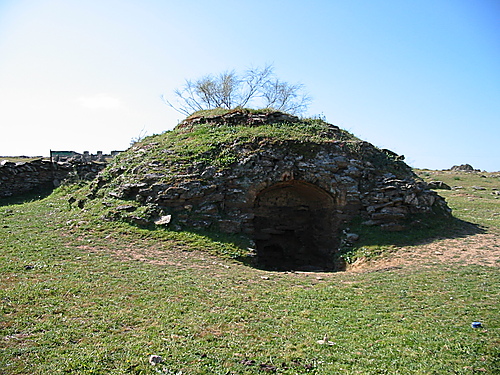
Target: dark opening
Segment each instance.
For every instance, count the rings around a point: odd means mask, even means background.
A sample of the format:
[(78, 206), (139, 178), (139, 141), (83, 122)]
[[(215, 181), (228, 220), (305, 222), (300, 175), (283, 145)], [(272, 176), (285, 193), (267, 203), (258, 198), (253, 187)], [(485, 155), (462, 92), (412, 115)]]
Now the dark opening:
[(333, 199), (327, 192), (311, 184), (295, 181), (288, 181), (271, 186), (260, 193), (257, 197), (255, 203), (255, 217), (254, 221), (255, 239), (258, 261), (261, 267), (274, 270), (331, 270), (334, 266), (333, 256), (336, 242), (335, 240)]

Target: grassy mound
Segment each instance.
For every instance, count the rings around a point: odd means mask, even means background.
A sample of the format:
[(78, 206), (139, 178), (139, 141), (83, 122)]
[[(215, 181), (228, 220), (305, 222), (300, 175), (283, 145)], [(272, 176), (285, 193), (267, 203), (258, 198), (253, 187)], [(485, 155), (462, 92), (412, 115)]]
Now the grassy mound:
[[(151, 229), (160, 229), (150, 222), (155, 210), (152, 204), (131, 199), (125, 200), (116, 194), (116, 190), (126, 185), (176, 185), (176, 179), (200, 179), (200, 184), (207, 182), (200, 178), (200, 171), (211, 169), (214, 173), (230, 169), (232, 165), (252, 153), (258, 154), (274, 143), (279, 144), (285, 142), (292, 147), (299, 149), (302, 154), (312, 153), (323, 144), (334, 145), (339, 153), (368, 161), (377, 169), (400, 176), (415, 176), (409, 167), (394, 154), (387, 150), (381, 150), (357, 138), (350, 133), (320, 119), (301, 119), (271, 110), (251, 110), (247, 109), (225, 110), (199, 111), (190, 116), (171, 131), (148, 137), (135, 144), (127, 151), (117, 156), (94, 182), (73, 193), (75, 202), (72, 207), (78, 206), (85, 209), (85, 214), (94, 222), (124, 221)], [(368, 253), (377, 254), (381, 252), (380, 247), (384, 249), (410, 242), (414, 243), (426, 238), (449, 231), (451, 223), (437, 216), (433, 223), (413, 228), (407, 233), (388, 233), (361, 225), (361, 220), (352, 223), (352, 230), (361, 235), (362, 241), (343, 248), (343, 256), (349, 263)], [(226, 245), (216, 246), (212, 252), (225, 256), (230, 253), (234, 258), (245, 259), (248, 255), (249, 239), (243, 235), (227, 236), (216, 232), (196, 231), (197, 235), (208, 237)], [(163, 236), (178, 236), (179, 229), (162, 230)]]
[[(214, 124), (210, 119), (219, 118), (223, 115), (236, 113), (225, 110), (221, 112), (215, 111), (196, 113), (187, 119), (187, 124), (191, 124), (189, 120), (202, 118), (208, 121), (189, 126), (184, 123), (172, 130), (159, 135), (148, 137), (132, 146), (128, 151), (119, 155), (113, 163), (112, 168), (122, 168), (126, 174), (142, 172), (134, 168), (143, 166), (144, 169), (150, 163), (157, 163), (159, 170), (171, 165), (174, 173), (180, 170), (189, 170), (189, 167), (201, 163), (207, 166), (211, 165), (221, 168), (228, 166), (239, 156), (235, 154), (234, 146), (249, 143), (258, 143), (262, 141), (296, 141), (304, 143), (321, 143), (338, 141), (353, 142), (360, 141), (350, 133), (319, 119), (305, 119), (295, 122), (280, 122), (259, 124), (251, 126), (244, 124), (227, 124), (220, 122)], [(254, 112), (265, 115), (267, 112)]]

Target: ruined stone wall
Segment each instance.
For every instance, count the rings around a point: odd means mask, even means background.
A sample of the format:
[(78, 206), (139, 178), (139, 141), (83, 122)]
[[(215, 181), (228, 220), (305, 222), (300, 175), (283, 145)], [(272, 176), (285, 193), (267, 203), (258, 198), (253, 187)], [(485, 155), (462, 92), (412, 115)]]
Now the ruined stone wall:
[(15, 163), (3, 160), (0, 164), (0, 197), (7, 197), (21, 195), (30, 192), (53, 188), (59, 186), (61, 182), (69, 178), (90, 180), (94, 178), (100, 170), (104, 168), (106, 164), (96, 163), (55, 163), (45, 160), (40, 159), (29, 162), (23, 162)]

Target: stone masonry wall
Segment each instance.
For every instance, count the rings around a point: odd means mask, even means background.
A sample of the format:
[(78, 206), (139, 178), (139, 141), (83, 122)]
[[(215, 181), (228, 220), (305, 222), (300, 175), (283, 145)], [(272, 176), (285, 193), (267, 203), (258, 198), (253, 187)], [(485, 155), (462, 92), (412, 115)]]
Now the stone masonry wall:
[[(201, 164), (194, 164), (167, 183), (163, 182), (164, 174), (156, 171), (154, 165), (165, 171), (165, 165), (151, 163), (149, 173), (137, 175), (136, 179), (129, 175), (120, 184), (122, 169), (110, 169), (107, 177), (114, 181), (116, 188), (108, 192), (109, 196), (125, 200), (134, 200), (151, 208), (151, 221), (157, 216), (170, 215), (173, 223), (183, 227), (202, 228), (215, 227), (227, 233), (254, 233), (255, 203), (259, 194), (266, 189), (278, 184), (299, 182), (316, 186), (331, 196), (334, 202), (335, 220), (339, 223), (347, 223), (355, 216), (361, 214), (365, 219), (365, 224), (380, 226), (387, 230), (402, 230), (405, 221), (411, 214), (428, 213), (435, 209), (448, 210), (445, 201), (435, 193), (422, 181), (418, 180), (408, 167), (393, 173), (383, 170), (358, 156), (346, 153), (342, 142), (327, 143), (319, 146), (292, 141), (275, 144), (241, 144), (234, 147), (239, 160), (229, 168), (221, 170)], [(91, 186), (91, 197), (95, 196), (101, 187), (110, 182), (99, 175)], [(367, 143), (355, 144), (363, 149), (362, 156), (378, 151)], [(147, 224), (148, 218), (137, 217), (133, 212), (128, 212), (129, 219), (140, 224)]]
[(97, 174), (101, 170), (105, 167), (105, 164), (92, 162), (84, 163), (55, 163), (45, 160), (40, 159), (29, 162), (23, 162), (15, 163), (4, 160), (0, 164), (0, 198), (14, 196), (36, 191), (53, 188), (59, 186), (61, 182), (71, 177), (77, 179), (92, 180)]

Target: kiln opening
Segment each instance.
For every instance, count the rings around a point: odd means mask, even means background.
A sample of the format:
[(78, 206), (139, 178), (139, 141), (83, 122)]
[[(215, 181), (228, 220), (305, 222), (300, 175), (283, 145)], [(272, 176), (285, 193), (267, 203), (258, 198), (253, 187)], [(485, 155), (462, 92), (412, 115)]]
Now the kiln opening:
[(255, 239), (258, 261), (260, 266), (266, 269), (277, 270), (331, 270), (334, 266), (332, 255), (335, 242), (334, 217), (334, 201), (331, 195), (322, 189), (309, 183), (292, 180), (276, 184), (264, 190), (257, 196), (254, 207), (255, 217), (254, 221)]

